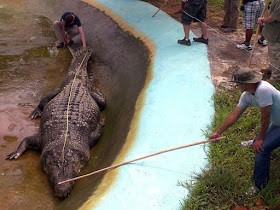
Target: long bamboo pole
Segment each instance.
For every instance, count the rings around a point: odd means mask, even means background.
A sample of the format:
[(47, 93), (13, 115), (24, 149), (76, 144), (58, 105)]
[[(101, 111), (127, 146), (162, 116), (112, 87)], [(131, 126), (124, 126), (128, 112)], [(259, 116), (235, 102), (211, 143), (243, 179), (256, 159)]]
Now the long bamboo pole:
[(152, 16), (153, 17), (156, 15), (167, 2), (169, 0), (165, 0), (165, 1), (160, 7)]
[[(250, 54), (247, 66), (250, 67), (253, 54), (254, 54), (256, 43), (257, 41), (260, 28), (260, 24), (258, 24), (256, 34), (253, 45), (252, 52)], [(268, 4), (268, 1), (270, 0), (266, 0), (264, 6), (263, 11), (262, 9), (261, 17), (263, 17)]]
[(134, 160), (125, 161), (125, 162), (110, 166), (87, 174), (83, 175), (70, 179), (57, 183), (59, 184), (63, 184), (68, 182), (73, 181), (87, 177), (101, 172), (106, 171), (111, 169), (116, 168), (123, 165), (133, 162), (143, 159), (153, 156), (168, 152), (175, 150), (181, 149), (183, 148), (192, 146), (205, 143), (211, 142), (215, 142), (226, 138), (224, 135), (223, 137), (219, 137), (214, 139), (209, 139), (202, 141), (197, 142), (185, 145), (172, 148), (164, 150), (154, 153), (148, 155), (133, 159)]

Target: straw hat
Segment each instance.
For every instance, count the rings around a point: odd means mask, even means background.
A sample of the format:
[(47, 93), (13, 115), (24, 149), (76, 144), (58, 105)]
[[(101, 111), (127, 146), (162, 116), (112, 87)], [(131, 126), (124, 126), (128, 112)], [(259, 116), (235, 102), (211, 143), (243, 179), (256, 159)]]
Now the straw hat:
[(232, 78), (230, 82), (239, 83), (256, 83), (262, 80), (262, 74), (256, 71), (252, 70), (249, 68), (241, 68), (233, 72)]

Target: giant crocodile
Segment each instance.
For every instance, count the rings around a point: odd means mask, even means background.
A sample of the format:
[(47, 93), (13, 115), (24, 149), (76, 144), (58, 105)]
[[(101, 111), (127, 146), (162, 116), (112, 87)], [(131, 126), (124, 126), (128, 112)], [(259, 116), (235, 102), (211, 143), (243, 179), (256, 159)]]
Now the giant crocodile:
[(10, 160), (19, 158), (27, 148), (41, 150), (40, 164), (43, 170), (48, 176), (49, 182), (54, 189), (55, 195), (61, 198), (67, 197), (73, 188), (74, 182), (68, 182), (64, 184), (57, 184), (61, 181), (74, 178), (87, 163), (90, 157), (90, 149), (95, 145), (101, 134), (103, 124), (100, 119), (100, 111), (105, 108), (105, 100), (103, 96), (99, 91), (91, 92), (90, 84), (87, 72), (87, 63), (92, 53), (91, 50), (81, 48), (77, 50), (73, 48), (69, 47), (73, 57), (68, 73), (59, 89), (43, 98), (29, 117), (34, 118), (41, 117), (40, 126), (40, 135), (28, 137), (22, 140), (16, 151), (8, 155), (6, 159)]

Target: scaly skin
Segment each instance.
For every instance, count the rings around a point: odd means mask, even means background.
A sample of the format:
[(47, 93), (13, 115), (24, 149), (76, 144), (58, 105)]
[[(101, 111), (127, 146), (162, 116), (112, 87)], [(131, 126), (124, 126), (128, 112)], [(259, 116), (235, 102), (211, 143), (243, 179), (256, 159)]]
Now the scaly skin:
[[(55, 91), (42, 99), (37, 108), (29, 115), (33, 119), (41, 116), (40, 127), (40, 135), (26, 138), (22, 140), (17, 150), (9, 155), (5, 158), (10, 160), (19, 158), (27, 148), (31, 148), (41, 150), (41, 165), (44, 171), (48, 176), (49, 181), (58, 197), (64, 198), (68, 196), (72, 189), (74, 182), (69, 182), (58, 186), (58, 182), (73, 178), (78, 175), (81, 170), (87, 163), (90, 157), (90, 149), (95, 145), (101, 134), (104, 125), (100, 120), (100, 111), (105, 108), (105, 100), (103, 96), (100, 92), (91, 93), (89, 83), (87, 72), (87, 64), (88, 60), (91, 55), (91, 51), (82, 49), (76, 50), (69, 47), (73, 57), (68, 73), (60, 89)], [(71, 96), (68, 114), (68, 131), (66, 141), (65, 136), (67, 128), (67, 110), (70, 91)], [(80, 72), (76, 76), (74, 84), (73, 83), (76, 72)]]

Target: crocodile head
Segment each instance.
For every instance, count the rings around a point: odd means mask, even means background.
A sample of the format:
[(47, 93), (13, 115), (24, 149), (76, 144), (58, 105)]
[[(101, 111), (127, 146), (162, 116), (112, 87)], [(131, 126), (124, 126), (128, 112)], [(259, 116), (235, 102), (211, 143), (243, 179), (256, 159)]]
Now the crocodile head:
[(54, 189), (56, 197), (57, 196), (60, 198), (66, 198), (70, 193), (74, 185), (74, 181), (69, 182), (62, 184), (58, 184), (59, 182), (71, 179), (77, 176), (81, 169), (85, 166), (88, 161), (87, 156), (84, 156), (80, 151), (76, 150), (69, 149), (65, 151), (63, 156), (62, 151), (50, 151), (46, 152), (41, 160), (41, 164), (44, 171), (47, 175), (50, 183)]

